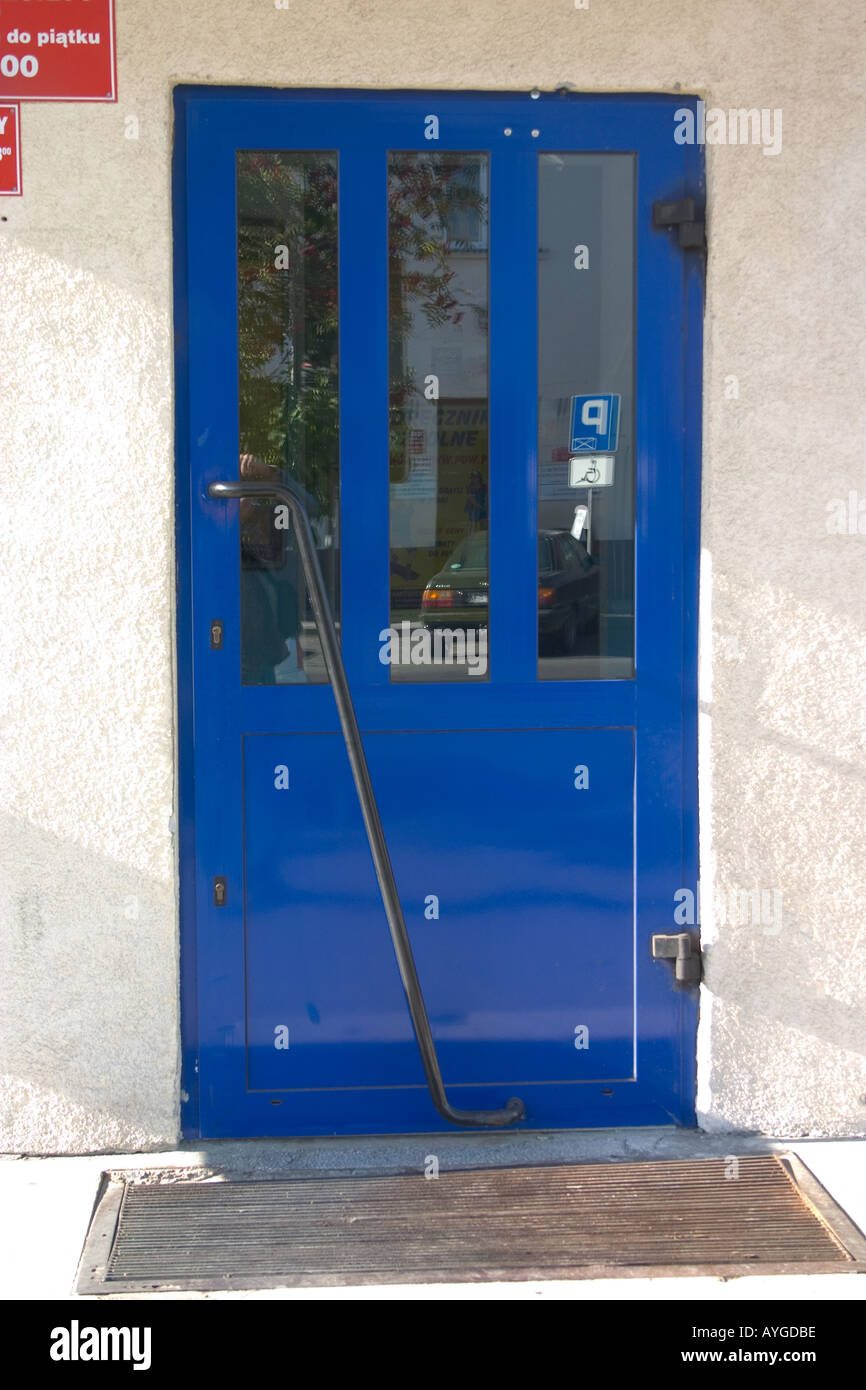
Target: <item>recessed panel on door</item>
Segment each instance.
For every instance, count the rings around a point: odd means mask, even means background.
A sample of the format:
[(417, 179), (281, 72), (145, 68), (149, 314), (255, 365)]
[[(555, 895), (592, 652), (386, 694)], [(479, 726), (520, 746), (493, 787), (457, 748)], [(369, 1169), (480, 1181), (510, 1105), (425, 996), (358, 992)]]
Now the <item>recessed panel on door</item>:
[[(629, 730), (367, 734), (365, 745), (445, 1080), (448, 1085), (535, 1084), (633, 1076), (633, 739)], [(339, 736), (269, 736), (245, 738), (245, 929), (247, 972), (249, 1085), (253, 1089), (420, 1085), (424, 1082), (344, 748)]]

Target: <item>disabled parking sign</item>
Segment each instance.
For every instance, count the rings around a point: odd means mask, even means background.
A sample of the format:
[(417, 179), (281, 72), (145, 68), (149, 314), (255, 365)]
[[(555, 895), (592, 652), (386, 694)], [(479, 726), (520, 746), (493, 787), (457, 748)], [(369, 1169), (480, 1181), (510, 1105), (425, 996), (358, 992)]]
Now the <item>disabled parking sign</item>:
[(570, 437), (570, 450), (572, 454), (584, 452), (598, 452), (613, 453), (617, 447), (619, 415), (621, 398), (619, 394), (599, 394), (592, 396), (585, 395), (572, 397)]

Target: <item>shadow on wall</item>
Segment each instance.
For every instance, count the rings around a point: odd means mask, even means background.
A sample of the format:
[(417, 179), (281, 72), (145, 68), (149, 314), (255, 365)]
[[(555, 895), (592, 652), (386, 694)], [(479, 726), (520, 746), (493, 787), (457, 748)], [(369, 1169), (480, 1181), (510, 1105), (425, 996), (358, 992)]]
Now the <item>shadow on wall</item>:
[(818, 698), (835, 684), (841, 693), (857, 689), (866, 652), (866, 635), (855, 621), (755, 575), (713, 573), (708, 551), (702, 563), (701, 634), (701, 817), (703, 841), (713, 848), (702, 853), (701, 914), (706, 963), (700, 1030), (701, 1090), (698, 1103), (701, 1126), (714, 1130), (748, 1129), (787, 1135), (866, 1133), (866, 1013), (861, 986), (866, 974), (866, 869), (860, 847), (866, 815), (866, 779), (858, 759), (860, 740), (853, 703)]
[[(8, 700), (1, 748), (4, 813), (0, 991), (0, 1146), (8, 1150), (61, 1152), (146, 1147), (175, 1141), (178, 1131), (178, 954), (171, 815), (173, 772), (173, 467), (170, 322), (142, 297), (26, 245), (26, 233), (3, 238), (0, 331), (8, 357), (3, 389), (15, 403), (14, 431), (4, 451), (4, 536), (0, 561), (5, 596), (4, 655), (14, 693)], [(104, 250), (103, 260), (130, 259), (129, 245)]]
[(0, 903), (0, 1149), (7, 1152), (65, 1153), (146, 1149), (174, 1143), (179, 1134), (178, 953), (173, 887), (6, 816), (0, 823), (5, 885)]

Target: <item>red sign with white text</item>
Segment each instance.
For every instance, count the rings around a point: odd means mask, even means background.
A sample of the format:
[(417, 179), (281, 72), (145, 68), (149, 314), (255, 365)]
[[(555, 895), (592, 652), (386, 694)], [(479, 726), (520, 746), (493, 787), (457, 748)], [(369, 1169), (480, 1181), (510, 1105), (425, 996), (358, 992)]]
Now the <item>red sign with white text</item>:
[(18, 104), (0, 104), (0, 196), (17, 196), (21, 194), (20, 113)]
[(37, 100), (116, 101), (114, 0), (0, 0), (0, 99)]

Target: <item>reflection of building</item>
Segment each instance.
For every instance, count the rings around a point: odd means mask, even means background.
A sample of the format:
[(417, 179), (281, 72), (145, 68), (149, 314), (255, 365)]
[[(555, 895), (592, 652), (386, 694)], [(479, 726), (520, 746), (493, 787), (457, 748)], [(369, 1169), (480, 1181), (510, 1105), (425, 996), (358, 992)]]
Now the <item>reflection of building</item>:
[[(622, 402), (614, 487), (596, 490), (592, 508), (592, 551), (600, 560), (603, 613), (633, 614), (634, 524), (633, 384), (634, 327), (633, 224), (632, 207), (634, 168), (630, 155), (600, 160), (592, 155), (547, 155), (540, 160), (539, 335), (539, 527), (571, 530), (576, 504), (586, 502), (586, 491), (569, 488), (568, 457), (571, 397), (596, 391), (621, 394)], [(586, 257), (575, 257), (576, 243), (587, 248)]]
[[(587, 502), (587, 491), (568, 485), (571, 397), (594, 391), (617, 394), (623, 400), (613, 486), (595, 490), (591, 511), (592, 549), (599, 562), (602, 613), (601, 649), (610, 646), (625, 655), (630, 645), (634, 606), (633, 301), (633, 159), (626, 154), (619, 158), (547, 154), (540, 160), (538, 427), (538, 529), (572, 530), (576, 507)], [(447, 248), (448, 292), (456, 304), (447, 315), (432, 322), (420, 294), (403, 292), (402, 308), (409, 322), (401, 341), (403, 374), (414, 385), (403, 411), (403, 477), (397, 477), (392, 457), (391, 516), (391, 582), (394, 609), (414, 608), (426, 581), (439, 570), (462, 536), (483, 522), (466, 502), (474, 471), (481, 474), (477, 484), (486, 496), (489, 474), (486, 403), (488, 386), (487, 244), (485, 223), (478, 217), (464, 232), (473, 245)], [(405, 257), (399, 271), (407, 284), (431, 271), (427, 259)], [(575, 239), (593, 249), (576, 267)], [(434, 378), (439, 400), (425, 396)]]
[[(402, 412), (402, 460), (392, 457), (390, 503), (391, 583), (393, 611), (417, 609), (424, 585), (444, 564), (465, 535), (487, 524), (488, 446), (487, 222), (486, 163), (480, 155), (418, 157), (421, 168), (438, 171), (445, 207), (440, 218), (414, 216), (438, 251), (424, 255), (402, 255), (392, 266), (392, 274), (400, 277), (400, 309), (405, 321), (404, 331), (392, 351), (391, 376), (412, 384)], [(447, 300), (447, 308), (439, 312), (438, 298)], [(453, 170), (450, 179), (442, 179), (441, 170)]]
[(488, 408), (486, 399), (451, 398), (422, 404), (421, 418), (431, 421), (432, 428), (422, 430), (429, 453), (410, 458), (408, 481), (391, 485), (391, 558), (392, 608), (417, 608), (424, 584), (441, 568), (464, 536), (487, 525)]

